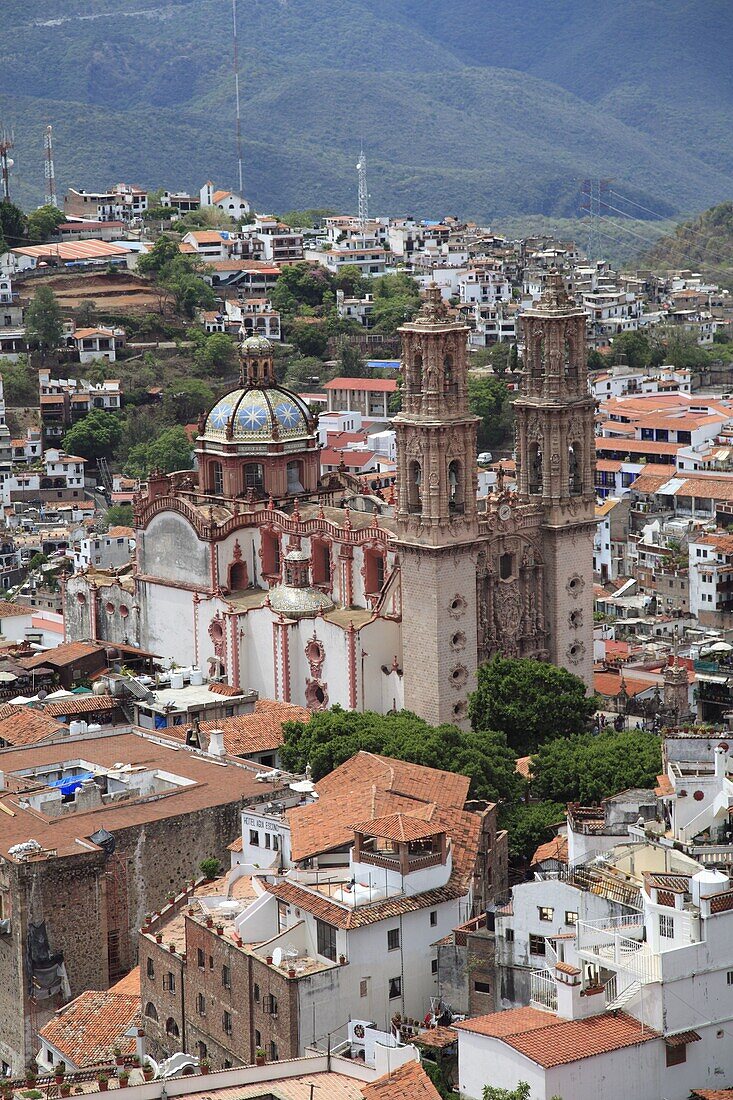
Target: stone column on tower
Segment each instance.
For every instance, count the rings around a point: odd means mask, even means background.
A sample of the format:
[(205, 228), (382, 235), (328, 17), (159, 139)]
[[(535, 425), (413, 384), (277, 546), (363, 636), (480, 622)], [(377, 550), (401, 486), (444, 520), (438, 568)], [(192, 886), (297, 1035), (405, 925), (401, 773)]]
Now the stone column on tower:
[(594, 467), (595, 463), (594, 401), (587, 384), (586, 313), (569, 298), (560, 272), (550, 272), (540, 302), (522, 315), (524, 342), (524, 376), (521, 396), (514, 402), (517, 442), (517, 481), (520, 500), (544, 507), (543, 552), (545, 563), (545, 603), (550, 659), (592, 684), (593, 651), (592, 634), (592, 568), (595, 515)]
[(393, 422), (397, 436), (398, 498), (395, 513), (402, 579), (402, 621), (405, 706), (433, 723), (449, 722), (466, 723), (468, 693), (476, 685), (477, 635), (475, 546), (478, 535), (476, 451), (476, 418), (469, 410), (467, 388), (467, 327), (450, 316), (436, 285), (430, 286), (416, 319), (401, 328), (403, 359), (403, 407)]

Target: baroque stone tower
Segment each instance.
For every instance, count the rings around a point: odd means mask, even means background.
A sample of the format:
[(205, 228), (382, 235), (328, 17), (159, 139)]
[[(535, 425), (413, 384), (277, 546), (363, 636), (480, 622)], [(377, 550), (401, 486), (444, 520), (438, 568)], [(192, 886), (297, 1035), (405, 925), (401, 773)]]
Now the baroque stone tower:
[(538, 306), (523, 313), (524, 353), (524, 377), (521, 397), (515, 402), (518, 494), (521, 504), (541, 504), (544, 513), (542, 543), (545, 571), (545, 611), (549, 660), (581, 676), (591, 687), (592, 683), (592, 547), (595, 517), (594, 462), (594, 401), (588, 390), (585, 329), (586, 315), (567, 295), (561, 274), (551, 272)]
[(402, 622), (405, 705), (433, 724), (466, 721), (468, 693), (474, 686), (477, 661), (476, 542), (479, 535), (476, 495), (476, 417), (469, 412), (467, 389), (467, 327), (449, 317), (438, 288), (431, 285), (416, 319), (401, 328), (403, 356), (403, 410), (394, 420), (397, 439), (399, 497), (395, 514), (402, 576)]

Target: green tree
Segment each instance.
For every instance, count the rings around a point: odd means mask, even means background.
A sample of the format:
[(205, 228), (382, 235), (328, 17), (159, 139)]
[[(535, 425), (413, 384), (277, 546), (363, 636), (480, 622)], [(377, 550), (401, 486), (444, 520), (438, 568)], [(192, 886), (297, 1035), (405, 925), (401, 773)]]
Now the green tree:
[(339, 352), (338, 368), (339, 376), (354, 378), (361, 378), (366, 376), (368, 372), (365, 362), (356, 346), (344, 339), (341, 342)]
[(194, 365), (197, 372), (205, 376), (212, 375), (224, 375), (233, 371), (237, 364), (237, 353), (236, 346), (232, 338), (227, 333), (215, 332), (207, 335), (204, 342), (194, 355)]
[(362, 275), (360, 268), (356, 265), (343, 265), (334, 276), (334, 286), (336, 290), (343, 291), (346, 297), (362, 297), (366, 292), (368, 288), (367, 282)]
[(587, 367), (590, 372), (606, 369), (608, 364), (606, 358), (599, 352), (595, 349), (589, 349), (587, 357)]
[(28, 243), (28, 229), (27, 218), (21, 209), (6, 199), (0, 202), (0, 253), (13, 248), (19, 247)]
[(89, 461), (95, 461), (101, 457), (112, 458), (122, 438), (123, 428), (122, 422), (116, 414), (99, 409), (93, 409), (83, 418), (71, 427), (65, 435), (63, 441), (64, 450), (70, 455), (78, 455)]
[(21, 356), (14, 362), (8, 359), (0, 359), (0, 375), (2, 376), (5, 402), (8, 407), (25, 407), (38, 405), (39, 389), (37, 372), (30, 366), (27, 356)]
[(133, 526), (133, 508), (130, 504), (112, 505), (107, 511), (104, 517), (108, 527), (119, 526), (125, 526), (129, 527)]
[(506, 385), (501, 379), (487, 375), (469, 374), (467, 384), (469, 405), (472, 413), (480, 418), (478, 429), (478, 446), (480, 451), (498, 444), (505, 439), (509, 430), (509, 424), (506, 417), (509, 392)]
[(373, 331), (387, 335), (392, 335), (407, 321), (411, 320), (419, 308), (420, 302), (420, 289), (418, 283), (410, 276), (402, 273), (387, 275), (370, 281), (369, 287), (374, 296), (374, 305), (371, 316)]
[(559, 803), (545, 801), (527, 803), (519, 802), (503, 805), (500, 810), (499, 821), (500, 827), (508, 832), (509, 855), (511, 863), (528, 863), (539, 845), (551, 839), (554, 831), (552, 827), (565, 819), (566, 807)]
[(515, 1089), (511, 1090), (489, 1085), (485, 1086), (483, 1091), (482, 1100), (529, 1100), (530, 1096), (530, 1087), (528, 1083), (520, 1081)]
[(639, 330), (616, 335), (612, 341), (613, 360), (619, 354), (624, 356), (629, 367), (634, 370), (644, 370), (650, 365), (652, 356), (652, 348), (648, 336)]
[(329, 711), (316, 713), (308, 723), (292, 722), (284, 726), (285, 741), (281, 753), (286, 769), (302, 771), (309, 762), (315, 778), (321, 778), (361, 749), (471, 777), (471, 796), (493, 801), (520, 798), (524, 783), (516, 771), (514, 755), (499, 734), (488, 731), (464, 731), (452, 725), (433, 727), (409, 711), (385, 715), (351, 712), (335, 707)]
[(631, 730), (620, 732), (609, 731), (594, 735), (590, 733), (556, 739), (541, 746), (532, 761), (532, 791), (537, 798), (560, 802), (579, 801), (585, 804), (596, 802), (619, 791), (631, 788), (648, 788), (656, 785), (656, 777), (661, 769), (661, 745), (658, 737), (648, 732)]
[(320, 266), (314, 267), (304, 261), (294, 264), (283, 266), (273, 292), (272, 302), (281, 302), (281, 295), (292, 298), (298, 306), (306, 305), (312, 307), (321, 306), (325, 292), (334, 289), (333, 277), (325, 267)]
[(47, 351), (52, 351), (60, 345), (63, 334), (63, 316), (55, 295), (49, 286), (39, 286), (25, 314), (26, 335), (30, 345), (40, 349), (43, 357)]
[(28, 236), (33, 243), (44, 243), (49, 240), (59, 225), (66, 222), (66, 217), (58, 208), (49, 204), (40, 207), (29, 215), (27, 223), (28, 229)]
[(84, 299), (74, 312), (74, 318), (75, 322), (78, 327), (92, 327), (96, 318), (96, 305), (94, 300)]
[(184, 425), (195, 421), (199, 414), (210, 409), (214, 402), (214, 391), (202, 381), (195, 378), (183, 379), (168, 387), (163, 398), (163, 412), (166, 417), (176, 423)]
[(164, 429), (157, 437), (148, 443), (139, 443), (130, 448), (124, 470), (127, 476), (146, 478), (153, 469), (168, 473), (178, 470), (190, 469), (192, 465), (193, 448), (183, 428), (178, 425)]
[(215, 297), (212, 289), (195, 269), (191, 261), (187, 256), (179, 255), (161, 274), (158, 279), (159, 286), (172, 296), (177, 312), (189, 318), (194, 318), (199, 308), (209, 308), (214, 305)]
[(298, 351), (301, 355), (314, 357), (321, 356), (325, 353), (327, 345), (327, 336), (324, 325), (320, 323), (313, 324), (295, 320), (289, 327), (286, 334), (288, 340)]
[(138, 273), (151, 276), (155, 278), (161, 275), (175, 259), (181, 255), (177, 241), (170, 237), (163, 234), (158, 237), (151, 250), (140, 255), (137, 262), (137, 269)]
[(545, 741), (586, 731), (591, 718), (597, 708), (595, 696), (588, 697), (584, 683), (573, 674), (549, 663), (523, 658), (506, 658), (498, 656), (480, 666), (477, 675), (477, 689), (469, 696), (469, 713), (474, 729), (494, 729), (504, 734), (508, 745), (519, 755), (535, 752)]

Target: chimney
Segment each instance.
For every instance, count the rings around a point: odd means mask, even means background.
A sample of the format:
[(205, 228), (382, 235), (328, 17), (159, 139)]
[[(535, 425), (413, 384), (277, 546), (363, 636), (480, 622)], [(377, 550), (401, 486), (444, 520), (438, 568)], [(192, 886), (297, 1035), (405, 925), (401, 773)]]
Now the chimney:
[(217, 757), (221, 757), (225, 756), (224, 738), (224, 734), (222, 730), (217, 729), (210, 731), (210, 738), (208, 748), (208, 754)]

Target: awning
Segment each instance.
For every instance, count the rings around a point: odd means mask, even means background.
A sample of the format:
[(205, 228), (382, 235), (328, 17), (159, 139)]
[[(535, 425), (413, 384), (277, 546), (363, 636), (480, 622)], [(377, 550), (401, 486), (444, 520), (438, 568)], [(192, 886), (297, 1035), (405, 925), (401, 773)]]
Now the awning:
[(665, 1041), (668, 1046), (675, 1047), (686, 1045), (693, 1042), (700, 1041), (701, 1037), (695, 1030), (688, 1030), (672, 1035), (665, 1036)]

